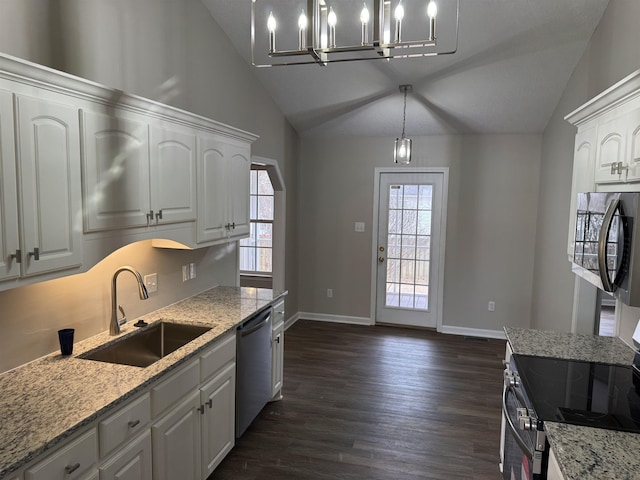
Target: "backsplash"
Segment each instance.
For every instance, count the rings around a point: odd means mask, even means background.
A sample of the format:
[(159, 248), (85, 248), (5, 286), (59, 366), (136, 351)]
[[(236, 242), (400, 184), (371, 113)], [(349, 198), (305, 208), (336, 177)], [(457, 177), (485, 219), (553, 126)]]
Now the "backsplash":
[[(3, 333), (0, 337), (0, 372), (6, 371), (45, 355), (58, 350), (57, 330), (63, 328), (75, 328), (75, 340), (82, 340), (108, 329), (111, 310), (111, 280), (116, 268), (129, 264), (143, 275), (158, 273), (158, 292), (150, 294), (148, 301), (139, 299), (133, 275), (121, 274), (118, 278), (118, 303), (122, 305), (130, 321), (145, 314), (218, 285), (238, 285), (236, 242), (195, 250), (175, 250), (154, 248), (148, 240), (123, 247), (110, 255), (87, 272), (63, 278), (0, 292), (0, 327)], [(182, 282), (182, 265), (195, 263), (197, 278)]]

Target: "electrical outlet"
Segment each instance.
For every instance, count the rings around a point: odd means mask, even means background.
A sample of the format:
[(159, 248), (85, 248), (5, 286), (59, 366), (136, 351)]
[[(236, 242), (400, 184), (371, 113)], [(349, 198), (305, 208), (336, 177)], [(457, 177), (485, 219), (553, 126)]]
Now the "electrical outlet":
[(328, 298), (332, 298), (333, 296), (333, 290), (329, 288), (328, 290), (327, 288), (327, 296)]
[(365, 223), (363, 222), (355, 222), (355, 232), (360, 232), (360, 233), (365, 231)]
[(157, 282), (157, 273), (153, 273), (144, 276), (144, 284), (146, 288), (148, 293), (152, 293), (157, 292), (158, 287)]
[(495, 301), (489, 301), (488, 304), (488, 311), (493, 312), (494, 312), (496, 308), (496, 304)]
[(183, 265), (182, 268), (182, 281), (185, 282), (189, 280), (189, 270), (188, 265)]
[(194, 263), (190, 263), (189, 266), (189, 278), (191, 279), (195, 279), (196, 277), (196, 264)]

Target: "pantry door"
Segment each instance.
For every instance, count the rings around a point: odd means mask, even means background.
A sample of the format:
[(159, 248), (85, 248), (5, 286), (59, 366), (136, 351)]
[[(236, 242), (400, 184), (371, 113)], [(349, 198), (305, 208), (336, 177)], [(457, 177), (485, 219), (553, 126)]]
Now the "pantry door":
[(432, 328), (441, 326), (445, 232), (447, 171), (429, 172), (420, 171), (399, 173), (379, 171), (377, 175), (378, 186), (377, 190), (378, 212), (377, 222), (375, 319), (376, 323), (383, 323)]

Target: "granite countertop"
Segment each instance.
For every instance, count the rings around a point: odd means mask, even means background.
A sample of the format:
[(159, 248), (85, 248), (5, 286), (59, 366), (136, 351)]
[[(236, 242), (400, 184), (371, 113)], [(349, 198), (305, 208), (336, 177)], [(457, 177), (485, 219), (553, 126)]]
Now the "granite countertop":
[(634, 351), (618, 337), (605, 337), (593, 335), (564, 333), (558, 332), (508, 327), (503, 328), (514, 353), (528, 355), (615, 364), (629, 365), (633, 362)]
[[(638, 479), (640, 475), (640, 458), (636, 455), (640, 448), (640, 434), (595, 428), (552, 422), (545, 422), (545, 429), (550, 446), (553, 450), (565, 480), (625, 480)], [(629, 365), (633, 362), (634, 350), (617, 337), (601, 337), (593, 335), (575, 334), (506, 327), (505, 332), (514, 353), (577, 360), (591, 361), (623, 365)]]
[[(143, 316), (147, 322), (165, 321), (209, 326), (211, 330), (151, 365), (144, 368), (86, 360), (76, 357), (115, 339), (104, 332), (74, 345), (74, 355), (67, 357), (54, 353), (0, 375), (0, 478), (20, 468), (39, 455), (106, 413), (110, 413), (125, 400), (141, 391), (152, 382), (196, 355), (219, 337), (232, 330), (251, 315), (284, 296), (287, 292), (276, 293), (268, 289), (216, 287), (192, 297)], [(123, 326), (118, 339), (135, 333), (134, 320)]]

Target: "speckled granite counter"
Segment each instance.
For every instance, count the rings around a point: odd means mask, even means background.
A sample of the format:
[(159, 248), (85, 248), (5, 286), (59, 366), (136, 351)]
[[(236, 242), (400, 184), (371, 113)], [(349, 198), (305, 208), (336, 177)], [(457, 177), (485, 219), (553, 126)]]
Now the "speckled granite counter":
[[(640, 480), (640, 458), (636, 455), (640, 448), (640, 434), (615, 431), (550, 422), (545, 422), (545, 430), (565, 480)], [(559, 358), (625, 365), (630, 365), (633, 359), (634, 351), (618, 337), (604, 337), (505, 327), (505, 333), (514, 353)]]
[[(109, 413), (123, 401), (142, 390), (152, 382), (192, 357), (219, 337), (232, 330), (245, 319), (286, 294), (264, 289), (225, 287), (217, 287), (144, 316), (147, 322), (163, 320), (179, 323), (195, 324), (213, 327), (210, 331), (146, 368), (135, 367), (84, 360), (76, 357), (114, 339), (104, 332), (74, 345), (74, 354), (68, 358), (55, 353), (0, 375), (0, 478), (26, 464), (38, 455), (54, 446), (100, 416)], [(135, 333), (136, 329), (131, 321), (123, 326), (120, 338)]]
[(603, 337), (592, 335), (564, 333), (550, 331), (505, 327), (504, 330), (508, 340), (514, 352), (520, 354), (606, 363), (628, 365), (632, 364), (634, 351), (618, 337)]

